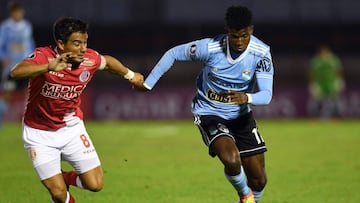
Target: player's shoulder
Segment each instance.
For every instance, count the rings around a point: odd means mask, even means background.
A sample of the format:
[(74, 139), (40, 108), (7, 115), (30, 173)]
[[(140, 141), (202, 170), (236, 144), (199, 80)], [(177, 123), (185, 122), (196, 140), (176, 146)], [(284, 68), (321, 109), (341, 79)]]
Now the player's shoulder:
[(8, 18), (9, 19), (6, 19), (2, 21), (1, 21), (0, 25), (2, 29), (13, 26), (13, 25), (12, 21)]
[(101, 69), (103, 69), (103, 67), (105, 67), (106, 62), (104, 57), (99, 53), (95, 50), (90, 48), (87, 48), (85, 55), (85, 61), (81, 64), (85, 66), (90, 66), (97, 67)]
[(25, 61), (33, 63), (44, 63), (48, 62), (48, 60), (55, 57), (56, 56), (56, 52), (53, 48), (52, 46), (45, 46), (43, 47), (39, 47), (35, 48), (35, 50), (29, 55), (24, 59)]
[(51, 55), (56, 55), (56, 50), (55, 52), (54, 47), (50, 46), (42, 46), (44, 47), (39, 47), (35, 48), (35, 51), (33, 52), (37, 53), (41, 53), (48, 56)]
[(207, 38), (207, 44), (209, 52), (216, 52), (223, 51), (226, 46), (226, 36), (225, 34), (221, 34), (211, 38)]
[(88, 55), (86, 56), (91, 58), (96, 57), (94, 58), (99, 57), (100, 57), (100, 54), (95, 50), (91, 48), (87, 48), (86, 51), (86, 53), (84, 54)]
[(57, 52), (56, 52), (54, 47), (52, 46), (43, 46), (41, 47), (36, 47), (33, 53), (32, 54), (36, 56), (37, 55), (42, 55), (50, 58), (51, 57), (55, 57), (57, 54)]
[(270, 46), (258, 38), (253, 35), (252, 35), (248, 46), (250, 50), (255, 52), (260, 53), (263, 55), (267, 53), (268, 51), (269, 53), (270, 47)]

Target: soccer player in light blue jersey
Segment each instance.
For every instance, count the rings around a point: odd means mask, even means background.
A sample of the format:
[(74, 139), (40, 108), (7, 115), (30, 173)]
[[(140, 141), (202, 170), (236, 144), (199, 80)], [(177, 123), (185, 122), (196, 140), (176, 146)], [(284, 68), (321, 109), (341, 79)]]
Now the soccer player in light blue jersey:
[(24, 59), (34, 50), (35, 46), (33, 38), (32, 27), (31, 23), (24, 18), (25, 12), (25, 8), (20, 4), (15, 2), (9, 3), (9, 18), (5, 19), (0, 25), (0, 60), (1, 64), (0, 93), (0, 127), (2, 122), (3, 117), (7, 108), (6, 101), (10, 99), (11, 93), (15, 90), (22, 90), (26, 88), (27, 84), (27, 80), (10, 80), (10, 74), (11, 68)]
[(240, 203), (254, 203), (259, 201), (267, 181), (265, 166), (264, 152), (267, 151), (264, 141), (260, 134), (250, 106), (263, 105), (268, 105), (272, 98), (273, 80), (274, 70), (269, 46), (257, 38), (253, 34), (252, 13), (248, 8), (240, 6), (230, 6), (226, 14), (226, 34), (222, 34), (212, 38), (207, 38), (176, 46), (166, 52), (148, 76), (143, 84), (137, 84), (137, 88), (143, 90), (151, 90), (157, 82), (172, 66), (175, 61), (201, 61), (204, 65), (197, 78), (197, 92), (192, 103), (192, 109), (195, 119), (195, 123), (198, 127), (205, 143), (209, 148), (209, 154), (213, 157), (217, 156), (224, 166), (225, 176), (239, 194)]

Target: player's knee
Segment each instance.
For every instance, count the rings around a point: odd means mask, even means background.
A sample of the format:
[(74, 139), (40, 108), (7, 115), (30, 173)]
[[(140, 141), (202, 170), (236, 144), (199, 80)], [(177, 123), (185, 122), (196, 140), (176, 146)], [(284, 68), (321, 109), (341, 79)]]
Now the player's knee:
[(239, 155), (237, 154), (239, 153), (234, 153), (236, 154), (229, 154), (225, 156), (222, 156), (221, 160), (225, 167), (225, 169), (229, 174), (230, 175), (236, 174), (240, 173), (240, 168), (241, 164)]
[(96, 186), (90, 187), (87, 189), (93, 192), (98, 192), (102, 190), (103, 186), (102, 185), (98, 185)]
[(91, 183), (87, 185), (86, 184), (86, 189), (87, 189), (93, 192), (98, 192), (102, 190), (103, 188), (103, 184), (102, 180), (98, 180), (98, 181)]
[(67, 195), (67, 191), (65, 187), (57, 187), (49, 189), (50, 195), (51, 193), (52, 199), (56, 202), (62, 202), (66, 199)]
[(257, 191), (261, 191), (265, 188), (267, 181), (267, 180), (266, 176), (261, 176), (263, 177), (259, 177), (254, 179), (249, 179), (248, 182), (249, 185), (252, 190)]

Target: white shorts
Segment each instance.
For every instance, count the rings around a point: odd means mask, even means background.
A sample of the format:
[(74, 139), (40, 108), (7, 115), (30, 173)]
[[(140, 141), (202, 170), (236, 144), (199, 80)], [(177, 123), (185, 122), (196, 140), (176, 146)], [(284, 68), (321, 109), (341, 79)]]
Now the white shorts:
[(80, 174), (84, 173), (100, 165), (100, 161), (93, 144), (85, 128), (83, 121), (71, 126), (66, 126), (55, 131), (46, 131), (32, 128), (24, 124), (23, 125), (23, 138), (24, 146), (27, 151), (35, 169), (40, 179), (43, 180), (51, 177), (57, 174), (61, 173), (61, 160), (69, 162), (74, 168), (77, 173)]

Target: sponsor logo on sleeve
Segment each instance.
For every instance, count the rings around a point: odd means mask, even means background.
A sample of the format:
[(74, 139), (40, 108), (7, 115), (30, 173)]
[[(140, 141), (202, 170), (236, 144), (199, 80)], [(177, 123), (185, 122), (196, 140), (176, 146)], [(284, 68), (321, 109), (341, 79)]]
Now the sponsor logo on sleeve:
[(257, 63), (256, 70), (258, 72), (270, 72), (271, 70), (272, 65), (271, 64), (271, 60), (268, 58), (264, 58), (262, 59)]
[(190, 58), (193, 60), (195, 60), (196, 56), (196, 52), (197, 48), (196, 44), (194, 44), (190, 46)]

